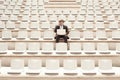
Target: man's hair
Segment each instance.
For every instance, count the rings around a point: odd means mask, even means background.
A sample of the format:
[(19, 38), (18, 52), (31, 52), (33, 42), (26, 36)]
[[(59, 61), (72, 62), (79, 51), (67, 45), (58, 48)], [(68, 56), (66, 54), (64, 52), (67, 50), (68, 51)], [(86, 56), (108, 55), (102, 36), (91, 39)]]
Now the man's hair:
[(66, 22), (63, 20), (59, 20), (59, 22)]

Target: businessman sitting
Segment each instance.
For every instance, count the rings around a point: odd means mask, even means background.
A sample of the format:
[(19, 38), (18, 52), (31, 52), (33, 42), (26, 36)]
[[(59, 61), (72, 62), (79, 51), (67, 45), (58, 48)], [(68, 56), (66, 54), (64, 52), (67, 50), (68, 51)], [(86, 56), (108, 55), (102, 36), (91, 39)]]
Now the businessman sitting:
[(55, 34), (56, 32), (56, 38), (55, 36), (56, 42), (57, 44), (61, 38), (63, 38), (65, 43), (67, 43), (68, 36), (67, 36), (69, 33), (68, 28), (65, 24), (64, 26), (64, 20), (59, 20), (59, 25), (56, 26), (54, 30)]

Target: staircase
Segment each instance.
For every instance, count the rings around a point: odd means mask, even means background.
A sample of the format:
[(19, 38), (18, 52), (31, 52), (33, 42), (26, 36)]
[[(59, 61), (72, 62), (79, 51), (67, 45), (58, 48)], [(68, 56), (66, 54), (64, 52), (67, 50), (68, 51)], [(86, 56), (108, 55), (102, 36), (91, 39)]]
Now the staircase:
[(49, 2), (45, 4), (45, 8), (80, 8), (80, 6), (77, 2), (76, 4), (76, 0), (49, 0)]

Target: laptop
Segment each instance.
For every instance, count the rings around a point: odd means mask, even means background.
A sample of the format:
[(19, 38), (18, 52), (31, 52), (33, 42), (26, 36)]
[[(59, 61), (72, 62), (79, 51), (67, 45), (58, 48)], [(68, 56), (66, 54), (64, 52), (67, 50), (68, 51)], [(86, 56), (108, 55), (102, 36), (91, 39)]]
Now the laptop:
[(66, 35), (66, 33), (65, 29), (57, 29), (57, 35)]

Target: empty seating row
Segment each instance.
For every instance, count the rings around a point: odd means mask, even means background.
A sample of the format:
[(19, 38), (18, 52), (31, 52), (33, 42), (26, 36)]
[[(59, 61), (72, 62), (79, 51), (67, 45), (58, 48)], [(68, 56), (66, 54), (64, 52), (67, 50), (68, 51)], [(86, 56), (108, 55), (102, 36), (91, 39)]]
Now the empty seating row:
[[(43, 32), (39, 30), (34, 30), (30, 31), (24, 30), (19, 30), (16, 32), (17, 31), (7, 30), (2, 30), (2, 32), (0, 36), (1, 40), (17, 40), (15, 41), (20, 40), (53, 40), (55, 36), (55, 34), (53, 30), (44, 30)], [(86, 30), (81, 32), (77, 30), (71, 30), (69, 35), (68, 35), (70, 39), (68, 40), (112, 40), (110, 41), (115, 40), (120, 40), (120, 31), (118, 30), (114, 30), (111, 32), (107, 32), (104, 30), (98, 30), (95, 32), (91, 30)], [(82, 34), (84, 35), (81, 35)]]
[(32, 54), (110, 54), (114, 55), (116, 54), (120, 54), (120, 43), (116, 43), (115, 47), (114, 45), (115, 49), (111, 49), (109, 44), (107, 43), (89, 43), (91, 42), (85, 43), (77, 43), (79, 42), (75, 43), (76, 42), (67, 44), (65, 43), (57, 43), (55, 44), (51, 42), (40, 43), (38, 42), (25, 43), (23, 42), (16, 42), (12, 48), (13, 49), (9, 48), (9, 44), (6, 42), (7, 43), (2, 43), (1, 41), (0, 45), (1, 49), (0, 47), (0, 53), (3, 54), (27, 54), (25, 53)]
[[(42, 29), (50, 29), (55, 28), (55, 26), (59, 23), (57, 21), (53, 22), (47, 22), (49, 21), (45, 22), (37, 22), (39, 21), (35, 22), (21, 22), (16, 24), (15, 22), (9, 21), (5, 23), (6, 22), (0, 21), (0, 29), (39, 29), (37, 30)], [(97, 30), (101, 29), (108, 30), (120, 29), (120, 25), (119, 22), (115, 21), (111, 22), (108, 23), (110, 24), (106, 24), (103, 22), (94, 22), (96, 23), (90, 22), (81, 22), (75, 21), (74, 23), (66, 21), (65, 24), (66, 26), (67, 24), (68, 28), (76, 29), (87, 30), (92, 29), (93, 30)]]
[[(117, 69), (117, 67), (113, 67), (112, 64), (112, 60), (104, 59), (99, 60), (98, 63), (98, 68), (95, 67), (95, 61), (93, 60), (88, 60), (90, 59), (86, 60), (81, 60), (81, 62), (77, 62), (77, 60), (73, 59), (64, 59), (63, 62), (63, 67), (60, 66), (60, 60), (54, 59), (48, 59), (46, 60), (46, 64), (44, 68), (42, 65), (42, 60), (33, 59), (29, 60), (28, 59), (28, 64), (26, 68), (24, 65), (24, 60), (18, 59), (13, 59), (12, 61), (11, 59), (10, 67), (5, 68), (6, 69), (8, 70), (6, 72), (9, 74), (17, 74), (15, 73), (19, 74), (23, 73), (32, 74), (30, 73), (34, 74), (38, 74), (45, 73), (47, 75), (59, 75), (61, 73), (68, 75), (78, 75), (79, 73), (86, 74), (97, 74), (99, 75), (100, 73), (105, 74), (115, 74), (115, 75), (117, 74), (118, 76), (118, 71), (116, 70), (119, 70), (119, 66)], [(3, 69), (4, 70), (4, 66), (2, 66), (1, 70), (0, 68), (1, 74)], [(81, 63), (81, 66), (78, 66), (78, 63)]]

